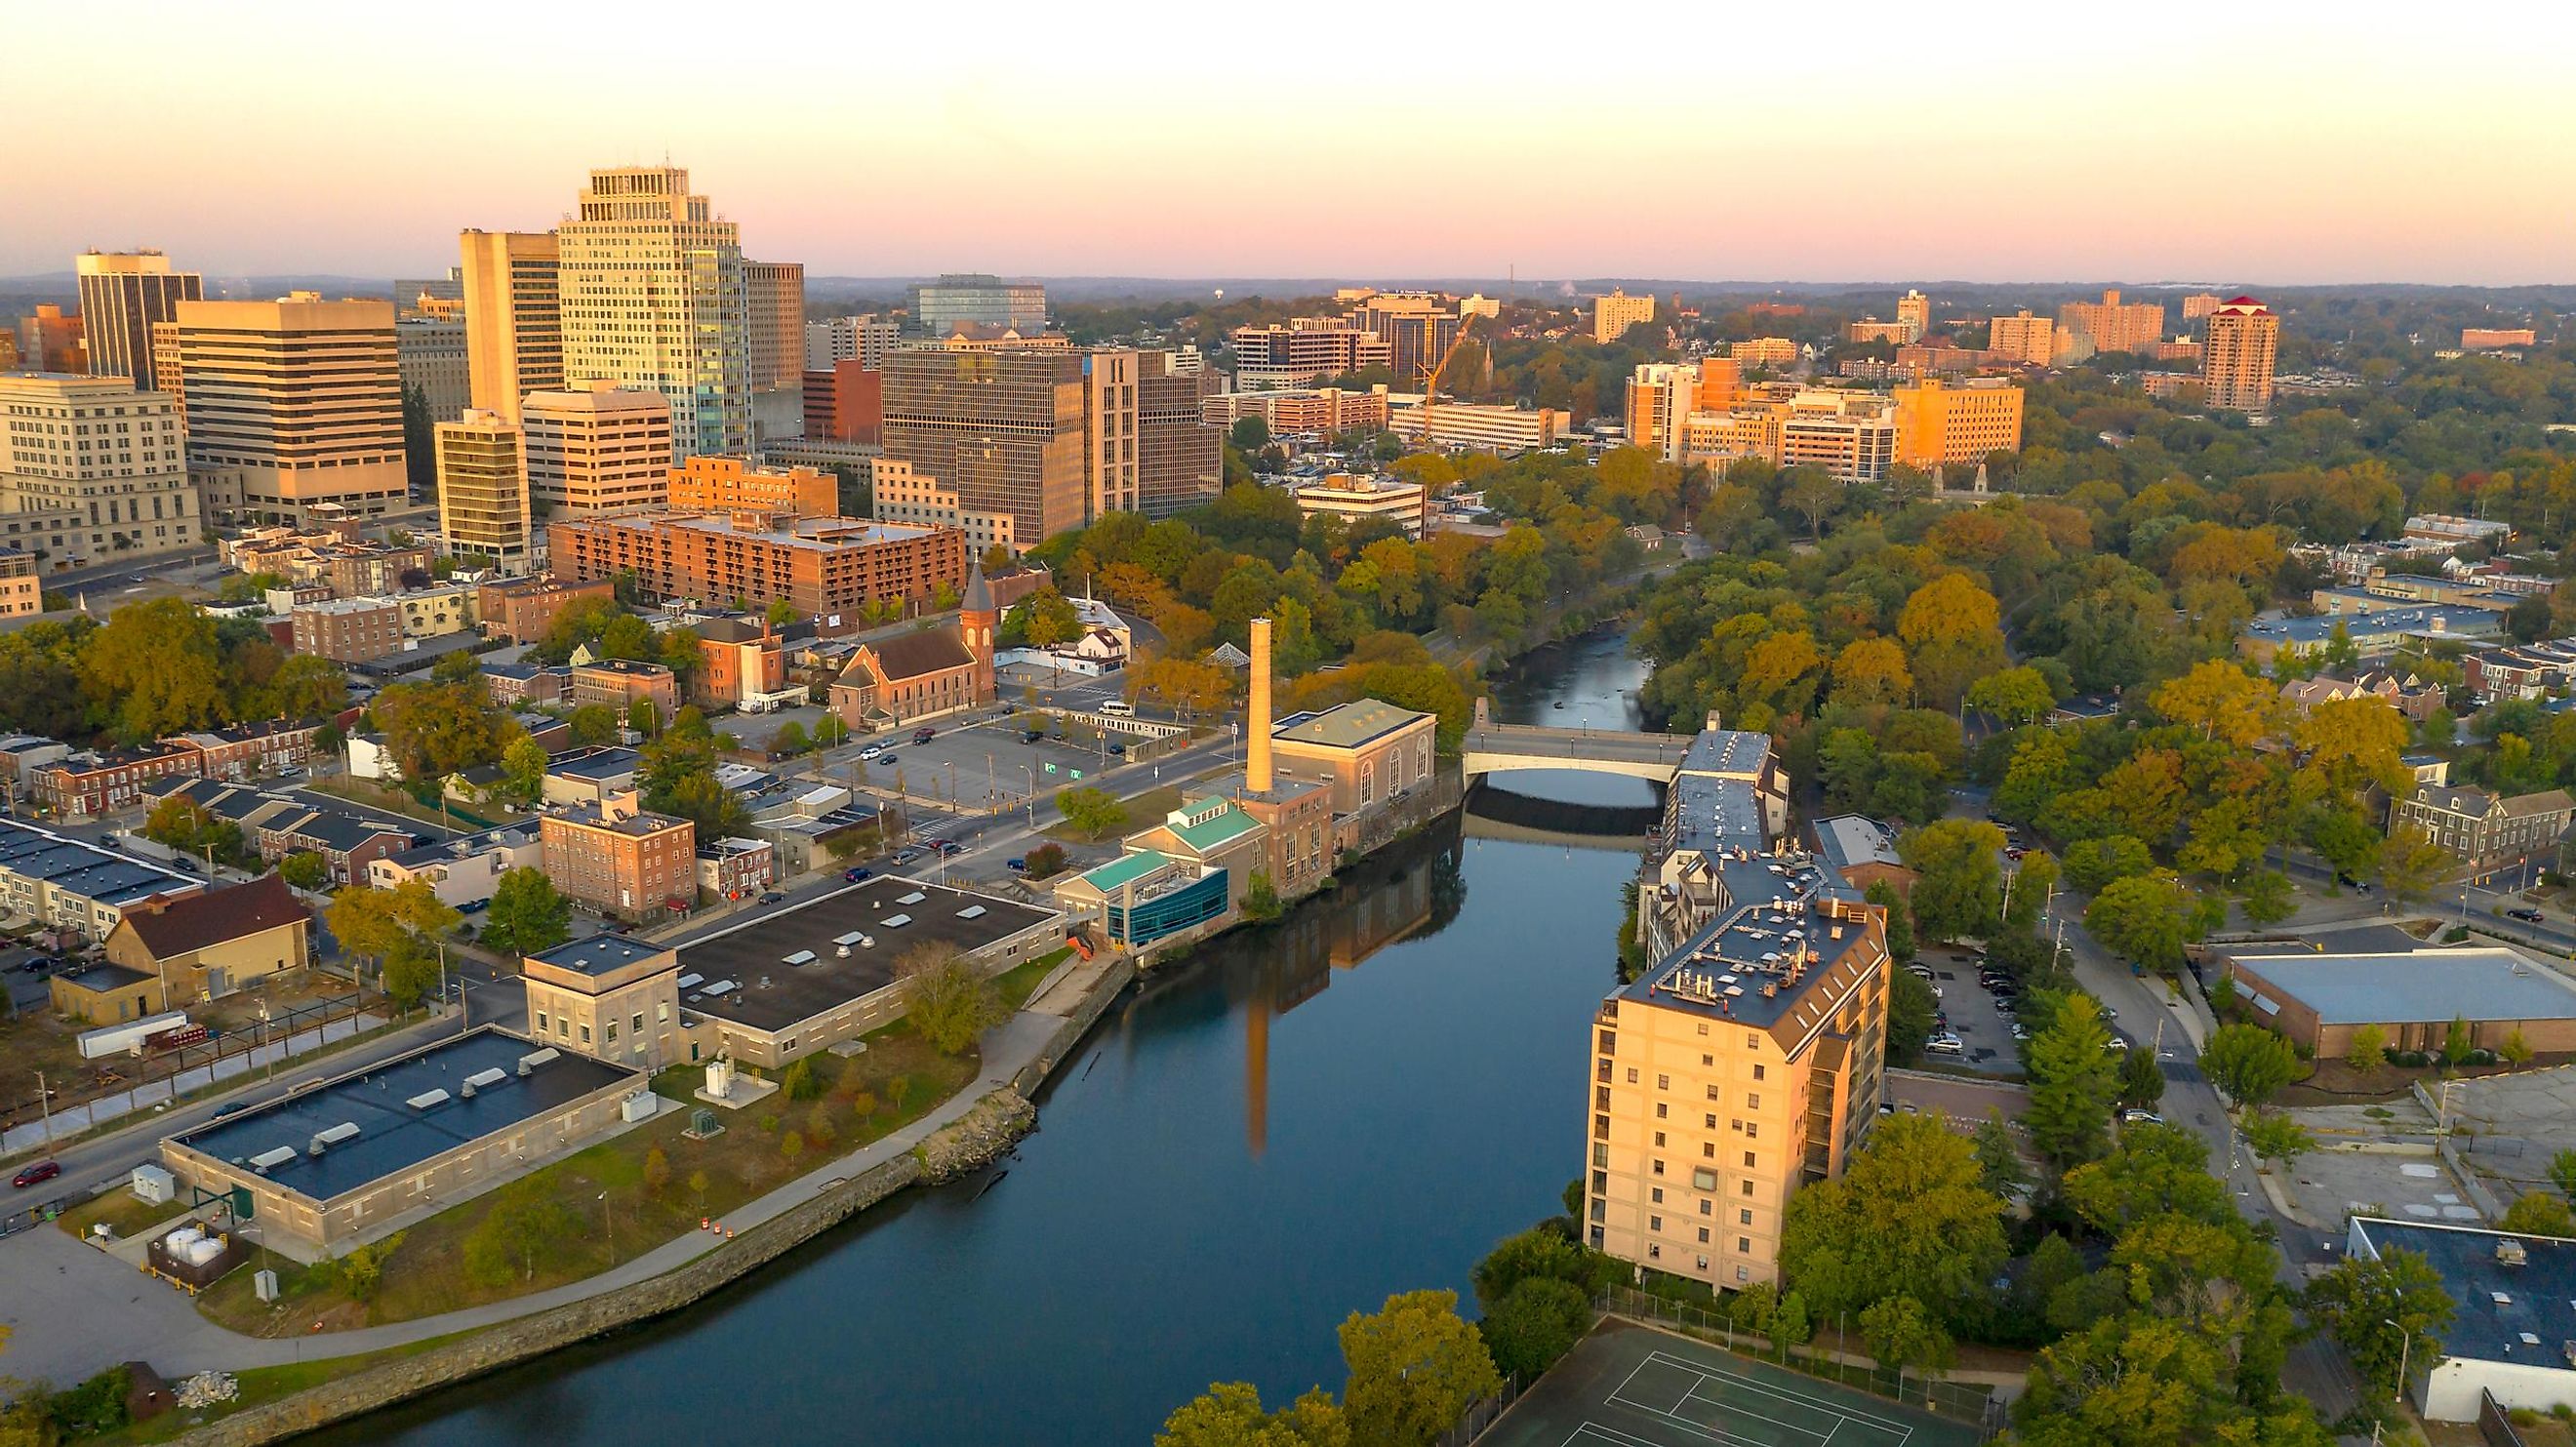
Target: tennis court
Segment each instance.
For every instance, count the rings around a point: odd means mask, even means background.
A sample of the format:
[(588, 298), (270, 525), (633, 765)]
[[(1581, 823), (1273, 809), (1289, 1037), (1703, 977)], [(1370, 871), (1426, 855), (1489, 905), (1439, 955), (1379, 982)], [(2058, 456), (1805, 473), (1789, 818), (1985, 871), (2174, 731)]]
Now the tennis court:
[(1606, 1321), (1538, 1383), (1481, 1439), (1480, 1447), (1975, 1447), (1980, 1433), (1967, 1426), (1729, 1352), (1705, 1343), (1615, 1319)]

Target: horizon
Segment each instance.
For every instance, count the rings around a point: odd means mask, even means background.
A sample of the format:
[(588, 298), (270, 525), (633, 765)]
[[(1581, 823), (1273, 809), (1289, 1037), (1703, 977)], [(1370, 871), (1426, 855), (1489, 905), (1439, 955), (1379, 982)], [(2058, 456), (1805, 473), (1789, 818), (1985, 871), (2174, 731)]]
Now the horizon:
[[(741, 230), (746, 257), (804, 262), (809, 276), (878, 279), (974, 270), (1010, 276), (1189, 280), (1527, 275), (1536, 278), (1812, 277), (1695, 285), (1835, 286), (1912, 273), (1969, 285), (2050, 285), (2047, 276), (2219, 276), (2230, 286), (2550, 286), (2575, 280), (2557, 198), (2576, 192), (2576, 161), (2545, 88), (2452, 85), (2427, 104), (2425, 76), (2479, 76), (2498, 54), (2546, 53), (2548, 31), (2576, 43), (2576, 16), (2392, 15), (2354, 35), (2192, 0), (2163, 32), (2229, 37), (2194, 50), (2138, 40), (2109, 17), (2028, 6), (1989, 15), (1972, 56), (1946, 21), (1904, 10), (1864, 17), (1862, 48), (1818, 53), (1812, 24), (1780, 13), (1731, 20), (1728, 50), (1762, 63), (1714, 73), (1686, 46), (1623, 50), (1621, 32), (1544, 48), (1509, 30), (1368, 11), (1365, 39), (1274, 33), (1264, 17), (1155, 11), (1109, 41), (1086, 18), (1030, 8), (1003, 16), (1014, 76), (989, 63), (931, 66), (957, 46), (940, 20), (911, 13), (822, 22), (799, 43), (810, 57), (854, 51), (883, 62), (871, 72), (779, 62), (775, 36), (717, 33), (674, 48), (664, 26), (601, 34), (580, 16), (471, 5), (435, 31), (295, 0), (257, 33), (213, 32), (125, 58), (143, 106), (101, 110), (87, 67), (44, 66), (25, 78), (24, 114), (89, 117), (26, 149), (20, 192), (48, 198), (0, 236), (0, 276), (47, 277), (82, 250), (153, 246), (208, 277), (443, 275), (463, 228), (544, 230), (572, 206), (590, 168), (668, 159)], [(18, 19), (28, 53), (77, 53), (93, 41), (84, 18), (51, 7)], [(767, 67), (759, 105), (706, 108), (671, 103)], [(141, 0), (138, 25), (203, 23), (170, 0)], [(483, 10), (515, 28), (506, 52), (478, 45)], [(1428, 80), (1370, 57), (1437, 56)], [(302, 15), (315, 22), (290, 52), (269, 41)], [(221, 126), (173, 126), (175, 115), (221, 116)]]

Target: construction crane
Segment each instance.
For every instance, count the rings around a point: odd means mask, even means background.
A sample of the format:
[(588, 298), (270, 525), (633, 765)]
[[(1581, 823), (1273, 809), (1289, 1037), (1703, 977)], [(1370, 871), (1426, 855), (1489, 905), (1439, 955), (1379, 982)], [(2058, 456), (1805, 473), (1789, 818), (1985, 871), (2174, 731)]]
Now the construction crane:
[(1433, 428), (1437, 389), (1446, 370), (1460, 348), (1467, 340), (1478, 313), (1469, 311), (1461, 315), (1458, 331), (1435, 364), (1426, 369), (1424, 377), (1424, 393), (1421, 413), (1423, 425), (1423, 441), (1427, 450), (1436, 447)]

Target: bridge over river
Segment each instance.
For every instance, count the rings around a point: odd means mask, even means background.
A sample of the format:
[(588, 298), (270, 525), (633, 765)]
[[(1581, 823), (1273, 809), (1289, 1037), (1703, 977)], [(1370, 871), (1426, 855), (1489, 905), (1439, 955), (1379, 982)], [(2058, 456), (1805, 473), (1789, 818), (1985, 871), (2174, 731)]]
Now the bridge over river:
[(1688, 736), (1616, 730), (1571, 729), (1480, 722), (1468, 731), (1462, 743), (1462, 770), (1469, 783), (1484, 774), (1530, 769), (1567, 770), (1625, 775), (1669, 786), (1694, 740)]

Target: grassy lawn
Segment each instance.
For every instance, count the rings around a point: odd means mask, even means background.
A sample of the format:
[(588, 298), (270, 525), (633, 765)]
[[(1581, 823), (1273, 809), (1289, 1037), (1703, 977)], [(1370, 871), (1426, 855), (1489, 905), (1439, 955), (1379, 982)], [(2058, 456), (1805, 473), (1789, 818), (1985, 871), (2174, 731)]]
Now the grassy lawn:
[(158, 1205), (143, 1202), (128, 1189), (117, 1189), (75, 1208), (67, 1209), (55, 1222), (60, 1228), (76, 1238), (87, 1238), (93, 1223), (107, 1223), (119, 1238), (131, 1238), (158, 1224), (175, 1219), (189, 1211), (183, 1188), (177, 1199)]
[[(847, 1061), (827, 1054), (813, 1056), (826, 1090), (817, 1099), (790, 1101), (783, 1090), (742, 1111), (717, 1111), (725, 1131), (704, 1142), (685, 1138), (703, 1067), (673, 1067), (655, 1080), (656, 1091), (691, 1105), (411, 1226), (384, 1264), (381, 1286), (367, 1302), (351, 1299), (335, 1267), (306, 1268), (273, 1256), (262, 1263), (278, 1271), (282, 1299), (272, 1305), (255, 1300), (249, 1270), (236, 1271), (198, 1298), (199, 1311), (233, 1330), (275, 1338), (412, 1320), (543, 1290), (596, 1274), (697, 1228), (701, 1216), (717, 1217), (923, 1116), (975, 1077), (976, 1056), (941, 1057), (900, 1023), (867, 1037), (867, 1051)], [(468, 1270), (469, 1242), (498, 1213), (520, 1214), (527, 1202), (555, 1208), (532, 1252), (516, 1255), (517, 1269), (479, 1276)], [(657, 1192), (646, 1184), (648, 1156), (658, 1148), (667, 1162), (668, 1180)]]
[(1012, 968), (994, 980), (1006, 1007), (1015, 1012), (1023, 1008), (1031, 996), (1050, 973), (1072, 953), (1070, 947), (1062, 947)]
[(424, 805), (408, 792), (383, 787), (371, 781), (342, 776), (309, 780), (304, 787), (380, 810), (399, 814), (461, 832), (473, 832), (478, 826), (469, 822), (465, 815), (492, 820), (496, 825), (523, 822), (529, 816), (496, 803), (455, 806), (459, 813), (443, 813), (440, 809)]
[(217, 1408), (193, 1411), (176, 1407), (147, 1422), (131, 1424), (115, 1432), (82, 1439), (83, 1447), (121, 1447), (170, 1441), (197, 1426), (249, 1408), (273, 1402), (331, 1380), (392, 1361), (405, 1359), (461, 1339), (471, 1333), (455, 1333), (372, 1353), (271, 1367), (248, 1369), (234, 1374), (239, 1393), (234, 1401)]
[[(1183, 801), (1183, 786), (1164, 784), (1123, 800), (1129, 822), (1123, 828), (1108, 831), (1101, 837), (1106, 840), (1162, 822), (1165, 816)], [(1066, 821), (1060, 820), (1042, 831), (1047, 837), (1070, 843), (1098, 843)]]

